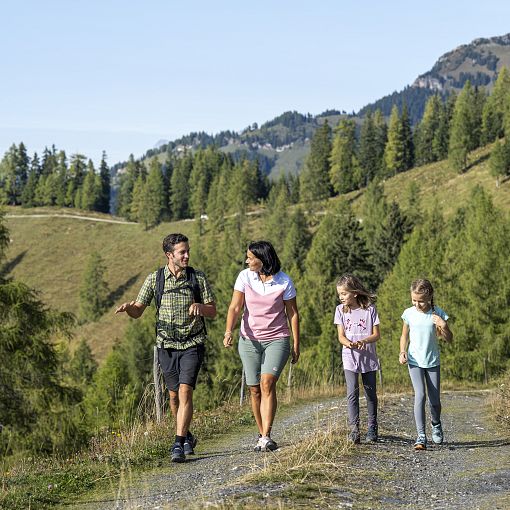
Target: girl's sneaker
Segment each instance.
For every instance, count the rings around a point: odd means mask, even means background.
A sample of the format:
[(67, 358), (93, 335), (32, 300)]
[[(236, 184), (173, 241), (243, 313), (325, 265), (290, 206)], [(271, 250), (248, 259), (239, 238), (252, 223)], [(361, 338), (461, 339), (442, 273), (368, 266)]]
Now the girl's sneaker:
[(359, 444), (360, 442), (360, 432), (357, 430), (352, 430), (349, 434), (347, 440), (348, 438), (348, 442), (352, 444)]
[(365, 440), (368, 442), (377, 442), (378, 438), (378, 426), (376, 425), (369, 425)]
[(439, 424), (432, 424), (432, 439), (435, 444), (442, 444), (443, 442), (444, 437), (443, 436), (443, 432), (441, 422), (437, 423)]
[(417, 450), (426, 450), (427, 440), (426, 436), (423, 434), (419, 434), (414, 444), (414, 449)]

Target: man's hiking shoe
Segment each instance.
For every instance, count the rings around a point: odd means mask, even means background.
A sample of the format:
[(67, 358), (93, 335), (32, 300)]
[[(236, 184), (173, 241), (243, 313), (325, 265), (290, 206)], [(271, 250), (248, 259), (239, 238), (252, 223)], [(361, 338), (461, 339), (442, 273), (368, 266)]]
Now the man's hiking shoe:
[(354, 430), (349, 433), (348, 438), (347, 438), (349, 443), (354, 444), (359, 444), (360, 442), (360, 435), (359, 431), (355, 430)]
[(423, 434), (419, 434), (414, 444), (414, 449), (417, 450), (426, 450), (427, 440), (425, 435)]
[(378, 429), (377, 425), (369, 425), (365, 440), (368, 442), (377, 442), (378, 438)]
[(439, 423), (435, 425), (433, 423), (432, 428), (432, 439), (435, 444), (442, 444), (444, 438), (443, 436), (443, 432), (441, 422), (439, 422)]
[(174, 462), (181, 463), (185, 461), (185, 455), (183, 446), (179, 443), (174, 443), (171, 450), (171, 461)]
[(193, 455), (195, 454), (194, 449), (195, 448), (197, 443), (197, 439), (193, 434), (189, 433), (188, 433), (183, 446), (183, 450), (185, 455)]
[(254, 449), (254, 451), (261, 452), (270, 451), (274, 451), (278, 449), (276, 442), (269, 437), (261, 436), (258, 440), (257, 444)]

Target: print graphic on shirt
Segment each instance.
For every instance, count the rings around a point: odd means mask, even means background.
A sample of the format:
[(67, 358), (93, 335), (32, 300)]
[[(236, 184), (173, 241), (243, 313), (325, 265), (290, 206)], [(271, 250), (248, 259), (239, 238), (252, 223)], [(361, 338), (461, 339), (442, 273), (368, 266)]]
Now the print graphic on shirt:
[(351, 319), (347, 317), (346, 320), (346, 331), (350, 332), (353, 328), (353, 326), (357, 326), (359, 328), (364, 331), (367, 329), (366, 324), (366, 319), (362, 318), (360, 318), (358, 323), (357, 324), (353, 324)]

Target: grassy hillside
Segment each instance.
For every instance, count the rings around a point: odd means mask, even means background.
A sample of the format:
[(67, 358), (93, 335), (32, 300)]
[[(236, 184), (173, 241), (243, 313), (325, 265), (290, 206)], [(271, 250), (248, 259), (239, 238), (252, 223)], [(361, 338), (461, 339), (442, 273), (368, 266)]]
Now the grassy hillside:
[[(96, 249), (103, 257), (107, 269), (106, 276), (115, 304), (135, 298), (145, 276), (165, 261), (161, 248), (161, 242), (164, 236), (175, 231), (183, 232), (193, 240), (193, 221), (187, 221), (162, 224), (147, 233), (140, 225), (86, 221), (63, 217), (28, 217), (33, 214), (70, 212), (56, 209), (32, 209), (8, 208), (7, 213), (28, 216), (24, 218), (6, 217), (11, 236), (11, 243), (7, 253), (7, 268), (10, 275), (40, 290), (43, 301), (56, 309), (77, 312), (79, 304), (79, 290), (84, 266), (90, 253)], [(447, 215), (451, 214), (466, 201), (473, 186), (478, 184), (484, 187), (492, 196), (496, 205), (506, 211), (510, 211), (510, 180), (503, 182), (498, 190), (488, 168), (489, 147), (471, 153), (472, 167), (464, 174), (459, 174), (450, 169), (446, 161), (420, 167), (386, 180), (385, 187), (386, 195), (405, 206), (405, 191), (413, 180), (420, 185), (421, 209), (429, 209), (436, 204)], [(98, 359), (103, 359), (116, 339), (122, 337), (128, 321), (127, 316), (113, 316), (113, 306), (109, 313), (105, 314), (99, 322), (78, 327), (75, 339), (86, 338)], [(363, 192), (357, 191), (348, 195), (356, 212), (361, 213), (363, 202)], [(249, 216), (253, 231), (257, 231), (257, 215)], [(94, 214), (97, 219), (110, 219), (108, 215)], [(192, 263), (200, 268), (200, 261), (192, 257)]]
[[(488, 162), (491, 149), (491, 145), (470, 154), (470, 167), (467, 172), (460, 174), (449, 167), (447, 160), (415, 168), (407, 172), (400, 174), (385, 181), (385, 193), (389, 200), (394, 200), (405, 208), (405, 193), (412, 181), (420, 186), (420, 198), (422, 210), (428, 210), (437, 205), (444, 214), (450, 215), (469, 199), (470, 192), (474, 186), (480, 185), (491, 195), (496, 206), (506, 211), (510, 211), (510, 179), (500, 183), (500, 187), (496, 189), (495, 178), (491, 176)], [(363, 192), (357, 191), (348, 195), (355, 210), (360, 213), (363, 203)]]
[[(191, 235), (192, 222), (166, 223), (146, 233), (139, 224), (123, 224), (86, 221), (63, 217), (43, 218), (28, 217), (32, 214), (50, 213), (61, 214), (62, 210), (8, 208), (7, 214), (22, 214), (27, 217), (8, 217), (6, 222), (12, 240), (7, 253), (7, 267), (11, 276), (40, 290), (43, 301), (53, 308), (77, 313), (79, 305), (79, 291), (84, 267), (91, 252), (96, 251), (103, 257), (106, 267), (106, 276), (115, 304), (134, 298), (146, 275), (165, 261), (161, 246), (161, 242), (164, 236), (176, 230)], [(107, 352), (115, 339), (122, 336), (128, 321), (127, 316), (113, 316), (114, 307), (106, 314), (98, 323), (85, 325), (78, 329), (77, 338), (85, 337), (93, 349), (95, 355), (101, 360)], [(110, 218), (106, 215), (95, 214), (98, 219)]]

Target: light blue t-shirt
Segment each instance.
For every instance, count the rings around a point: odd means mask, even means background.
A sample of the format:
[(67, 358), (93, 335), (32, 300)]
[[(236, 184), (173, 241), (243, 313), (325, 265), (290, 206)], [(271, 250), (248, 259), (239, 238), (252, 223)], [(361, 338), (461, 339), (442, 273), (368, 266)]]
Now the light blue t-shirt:
[[(429, 368), (439, 366), (440, 362), (440, 355), (435, 326), (432, 319), (433, 312), (432, 309), (425, 313), (419, 311), (413, 306), (405, 310), (401, 316), (404, 321), (409, 327), (409, 332), (408, 365), (417, 366), (423, 368)], [(434, 306), (434, 313), (446, 321), (449, 317), (444, 310), (437, 306)]]

